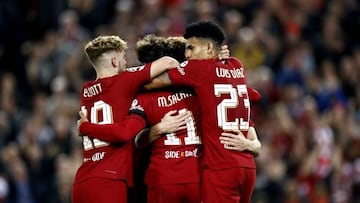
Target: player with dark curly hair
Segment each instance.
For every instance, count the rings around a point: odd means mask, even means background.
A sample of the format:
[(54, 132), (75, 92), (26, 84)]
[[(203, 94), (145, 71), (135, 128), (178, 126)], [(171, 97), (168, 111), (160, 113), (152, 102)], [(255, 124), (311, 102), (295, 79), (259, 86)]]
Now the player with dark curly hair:
[[(186, 40), (186, 49), (185, 54), (188, 60), (183, 62), (175, 69), (168, 70), (166, 74), (156, 78), (146, 87), (151, 88), (169, 85), (189, 86), (193, 88), (196, 93), (201, 104), (201, 124), (202, 138), (204, 153), (201, 159), (201, 187), (202, 201), (205, 203), (234, 202), (249, 203), (255, 185), (256, 175), (256, 167), (254, 157), (249, 148), (255, 148), (260, 149), (261, 145), (256, 136), (254, 125), (250, 118), (250, 106), (249, 95), (246, 83), (245, 68), (239, 59), (233, 57), (223, 60), (219, 60), (217, 56), (225, 39), (225, 35), (222, 29), (215, 23), (211, 21), (200, 21), (188, 25), (185, 30), (184, 37)], [(237, 147), (227, 142), (237, 136), (243, 141), (242, 151), (239, 152)], [(221, 135), (227, 137), (222, 139)]]
[[(199, 128), (200, 120), (200, 106), (196, 96), (189, 88), (184, 88), (170, 87), (172, 88), (159, 89), (149, 92), (145, 92), (137, 96), (133, 103), (130, 113), (142, 115), (150, 127), (160, 122), (163, 117), (173, 115), (181, 114), (188, 111), (192, 115), (188, 118), (184, 129), (170, 133), (166, 133), (160, 132), (153, 127), (146, 143), (151, 143), (151, 151), (150, 162), (147, 168), (145, 178), (145, 183), (147, 187), (147, 203), (154, 203), (178, 202), (197, 203), (201, 202), (200, 195), (200, 177), (198, 165), (199, 148), (201, 143)], [(154, 35), (148, 35), (136, 43), (136, 50), (139, 61), (145, 64), (165, 55), (170, 56), (180, 61), (184, 60), (185, 39), (181, 37), (172, 37), (168, 38), (158, 37)], [(144, 55), (141, 53), (149, 53)]]
[[(198, 161), (197, 161), (200, 144), (201, 143), (197, 126), (200, 122), (200, 109), (199, 104), (196, 100), (194, 93), (183, 88), (179, 89), (175, 88), (158, 90), (154, 92), (143, 93), (134, 100), (130, 113), (131, 115), (136, 114), (142, 116), (149, 126), (153, 126), (151, 135), (146, 142), (153, 142), (151, 161), (146, 174), (145, 182), (149, 186), (148, 197), (148, 202), (170, 202), (183, 199), (187, 202), (200, 202), (200, 195)], [(172, 37), (166, 38), (149, 35), (137, 42), (136, 47), (139, 61), (143, 63), (150, 62), (164, 55), (170, 56), (180, 61), (185, 60), (185, 56), (184, 52), (186, 44), (186, 40), (181, 37)], [(169, 120), (177, 114), (185, 110), (192, 110), (190, 115), (183, 129), (179, 131), (170, 133), (165, 133), (166, 126), (160, 127), (163, 120)], [(236, 146), (238, 139), (229, 140), (229, 144)], [(87, 132), (96, 137), (94, 133), (99, 131), (94, 130), (96, 125), (92, 125), (92, 132)], [(137, 202), (141, 202), (141, 198), (136, 198)], [(115, 135), (112, 139), (119, 139)], [(138, 174), (135, 178), (142, 178)], [(134, 190), (139, 192), (139, 187)], [(109, 131), (105, 130), (102, 134)]]

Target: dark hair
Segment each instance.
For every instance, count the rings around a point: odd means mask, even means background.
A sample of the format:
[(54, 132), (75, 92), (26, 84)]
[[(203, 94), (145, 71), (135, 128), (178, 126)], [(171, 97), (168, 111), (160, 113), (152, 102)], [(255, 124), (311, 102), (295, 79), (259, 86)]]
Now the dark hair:
[(182, 37), (171, 37), (165, 38), (156, 36), (152, 34), (147, 35), (136, 43), (136, 51), (138, 59), (141, 63), (148, 63), (156, 60), (161, 57), (165, 56), (169, 56), (174, 58), (180, 62), (185, 61), (185, 52), (186, 40)]
[(154, 34), (150, 34), (148, 35), (147, 35), (136, 43), (136, 52), (138, 60), (142, 63), (148, 63), (153, 61), (163, 56), (164, 56), (165, 44), (165, 42), (166, 38), (153, 35)]
[(186, 40), (182, 37), (168, 37), (165, 42), (165, 48), (164, 53), (167, 57), (168, 56), (175, 58), (177, 61), (182, 62), (186, 60), (185, 53), (186, 44)]
[(188, 39), (192, 37), (203, 38), (205, 38), (210, 39), (214, 41), (216, 45), (221, 46), (225, 39), (225, 35), (223, 30), (219, 25), (212, 21), (199, 21), (190, 24), (186, 26), (184, 35), (183, 35), (185, 39)]

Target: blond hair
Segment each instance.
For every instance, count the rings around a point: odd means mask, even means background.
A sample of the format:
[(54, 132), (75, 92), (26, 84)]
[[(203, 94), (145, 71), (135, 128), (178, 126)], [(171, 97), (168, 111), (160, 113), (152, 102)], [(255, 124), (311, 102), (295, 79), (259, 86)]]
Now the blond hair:
[(90, 61), (93, 63), (104, 53), (110, 51), (123, 51), (127, 49), (127, 43), (118, 36), (112, 35), (110, 36), (99, 36), (87, 43), (84, 49), (85, 52)]

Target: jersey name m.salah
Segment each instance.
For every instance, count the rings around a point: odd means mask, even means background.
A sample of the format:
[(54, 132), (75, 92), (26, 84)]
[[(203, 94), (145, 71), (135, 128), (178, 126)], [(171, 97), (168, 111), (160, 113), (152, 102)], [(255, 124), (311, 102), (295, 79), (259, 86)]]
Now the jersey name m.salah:
[(250, 104), (246, 86), (245, 70), (240, 60), (232, 57), (224, 61), (216, 59), (198, 60), (192, 60), (183, 62), (178, 68), (169, 70), (168, 73), (173, 84), (189, 86), (193, 87), (197, 95), (201, 105), (202, 119), (202, 140), (204, 147), (204, 156), (202, 162), (202, 168), (221, 169), (237, 167), (242, 167), (255, 168), (255, 162), (252, 154), (248, 152), (242, 152), (225, 149), (223, 145), (219, 142), (219, 137), (224, 130), (240, 129), (246, 137), (250, 124)]
[[(86, 111), (87, 117), (91, 123), (102, 124), (109, 124), (122, 121), (127, 114), (132, 102), (140, 88), (146, 83), (151, 81), (150, 76), (150, 63), (149, 65), (132, 68), (112, 77), (102, 78), (94, 81), (86, 82), (83, 86), (81, 101), (81, 109)], [(83, 181), (89, 178), (99, 178), (120, 179), (126, 181), (128, 185), (132, 185), (132, 175), (133, 145), (131, 141), (119, 143), (109, 143), (105, 142), (100, 139), (92, 139), (83, 135), (83, 162), (77, 172), (74, 183)]]
[(172, 184), (195, 183), (199, 183), (199, 169), (198, 165), (199, 149), (201, 142), (199, 135), (199, 129), (200, 121), (196, 119), (200, 118), (200, 108), (198, 100), (194, 94), (190, 92), (178, 91), (171, 92), (169, 91), (159, 91), (155, 92), (140, 94), (133, 103), (130, 112), (137, 112), (142, 111), (150, 126), (154, 125), (161, 121), (162, 117), (171, 110), (177, 110), (181, 112), (184, 108), (192, 112), (192, 117), (187, 122), (187, 128), (174, 133), (163, 135), (153, 143), (152, 148), (149, 167), (146, 172), (145, 181), (146, 185)]

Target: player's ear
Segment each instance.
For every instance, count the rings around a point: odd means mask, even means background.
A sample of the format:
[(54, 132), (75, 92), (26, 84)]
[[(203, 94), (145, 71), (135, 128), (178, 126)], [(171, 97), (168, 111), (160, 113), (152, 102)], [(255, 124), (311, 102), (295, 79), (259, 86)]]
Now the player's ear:
[(111, 60), (111, 64), (113, 67), (117, 67), (118, 65), (118, 61), (116, 57), (112, 57)]
[(210, 42), (207, 44), (207, 53), (209, 54), (213, 53), (214, 49), (214, 44)]

